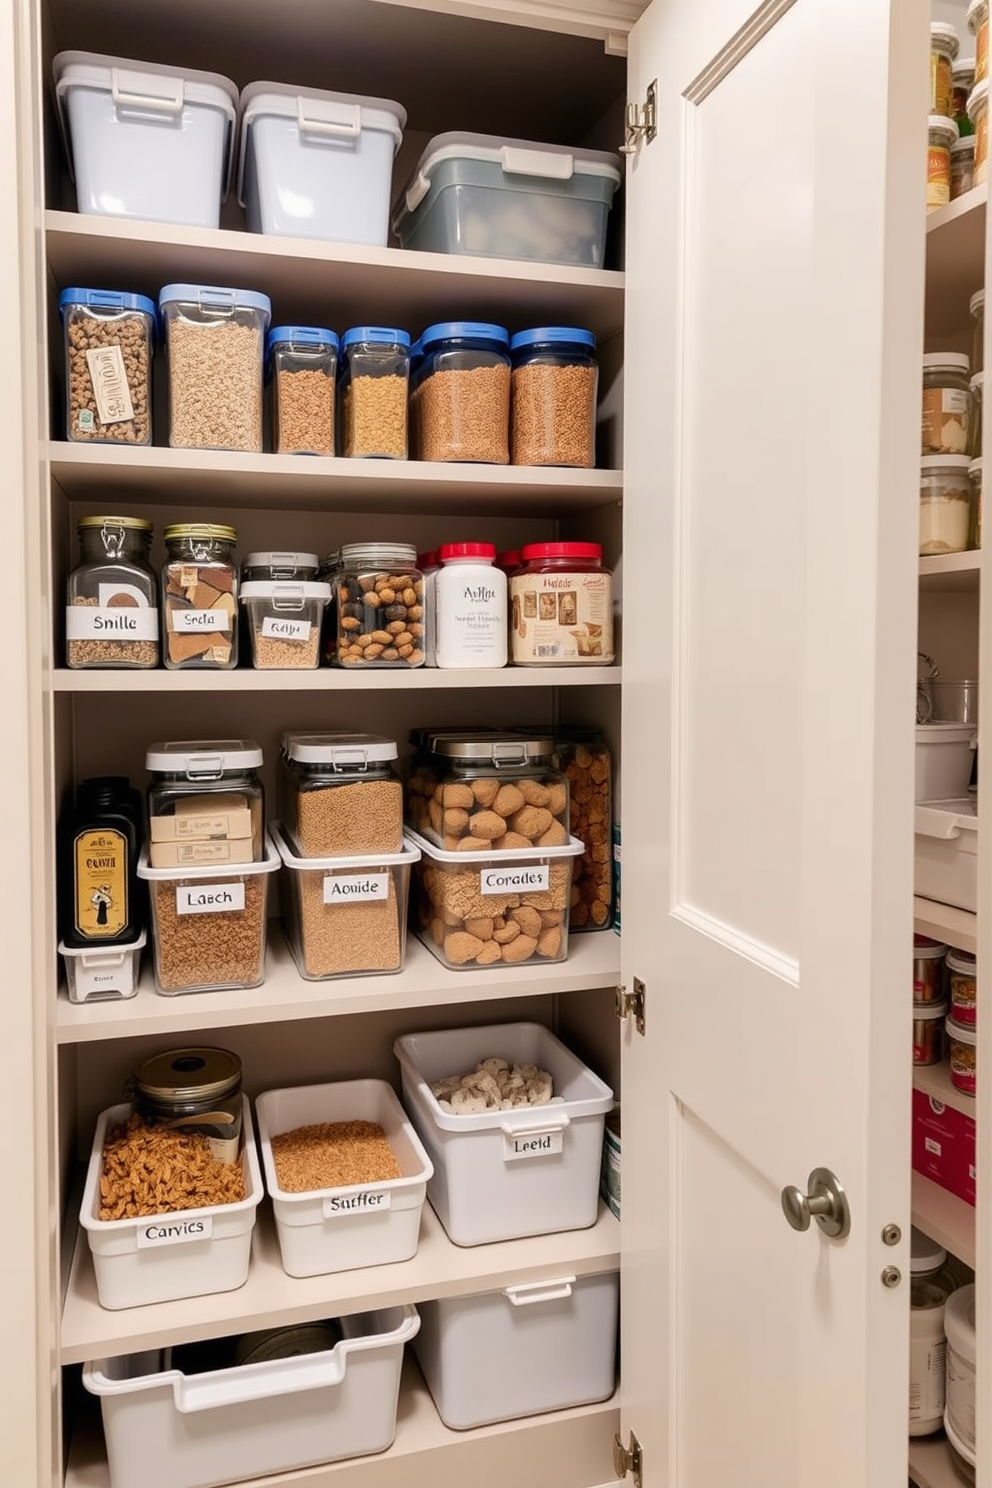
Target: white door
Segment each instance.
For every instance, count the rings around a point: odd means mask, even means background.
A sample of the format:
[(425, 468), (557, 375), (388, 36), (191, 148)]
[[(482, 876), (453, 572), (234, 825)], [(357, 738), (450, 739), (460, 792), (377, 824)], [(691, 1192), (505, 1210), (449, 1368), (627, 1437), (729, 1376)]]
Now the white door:
[[(623, 1422), (643, 1447), (645, 1488), (901, 1488), (906, 1481), (907, 1349), (911, 1054), (907, 976), (912, 917), (912, 828), (919, 389), (922, 319), (928, 5), (919, 0), (684, 0), (656, 0), (631, 34), (629, 98), (639, 102), (657, 80), (657, 136), (633, 157), (628, 177), (624, 610), (623, 983), (646, 983), (646, 1033), (625, 1030), (623, 1081)], [(846, 1188), (852, 1221), (846, 1239), (789, 1227), (779, 1195), (822, 1166)]]

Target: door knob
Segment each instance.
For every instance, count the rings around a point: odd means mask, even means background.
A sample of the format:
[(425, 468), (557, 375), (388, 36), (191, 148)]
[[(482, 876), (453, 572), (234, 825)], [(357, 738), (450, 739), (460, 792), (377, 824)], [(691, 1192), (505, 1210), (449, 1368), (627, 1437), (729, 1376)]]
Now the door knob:
[(833, 1172), (825, 1168), (816, 1168), (809, 1174), (807, 1195), (794, 1186), (785, 1187), (781, 1192), (782, 1209), (790, 1225), (797, 1231), (807, 1231), (813, 1218), (829, 1238), (843, 1239), (850, 1232), (850, 1212), (844, 1188)]

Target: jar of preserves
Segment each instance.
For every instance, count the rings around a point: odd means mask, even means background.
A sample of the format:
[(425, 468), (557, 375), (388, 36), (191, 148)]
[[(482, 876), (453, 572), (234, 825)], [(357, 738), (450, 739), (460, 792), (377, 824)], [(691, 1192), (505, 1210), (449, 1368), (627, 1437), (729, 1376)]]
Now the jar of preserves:
[(169, 360), (170, 447), (177, 448), (216, 449), (261, 453), (263, 446), (262, 402), (265, 335), (271, 315), (271, 302), (264, 294), (238, 289), (188, 284), (169, 284), (160, 291), (159, 306)]
[(968, 114), (973, 126), (975, 141), (974, 185), (978, 186), (987, 180), (989, 78), (986, 77), (976, 82), (969, 96), (968, 107)]
[(975, 141), (973, 133), (968, 133), (953, 143), (950, 152), (950, 200), (955, 200), (972, 189), (974, 182), (974, 167)]
[(288, 733), (283, 735), (279, 775), (279, 807), (281, 824), (301, 857), (328, 858), (392, 854), (402, 850), (403, 792), (397, 770), (398, 746), (394, 740), (370, 734), (340, 732), (321, 734)]
[(977, 1084), (977, 1033), (975, 1024), (961, 1023), (949, 1015), (946, 1020), (946, 1031), (949, 1055), (951, 1082), (960, 1093), (975, 1097)]
[(965, 354), (937, 352), (923, 356), (922, 427), (921, 455), (925, 456), (940, 454), (962, 455), (968, 450), (970, 386), (969, 359)]
[(982, 476), (983, 462), (980, 457), (971, 461), (969, 465), (969, 482), (972, 494), (972, 505), (969, 547), (974, 550), (980, 550), (982, 545)]
[(416, 667), (424, 664), (424, 579), (416, 564), (416, 550), (413, 545), (378, 542), (347, 544), (342, 547), (340, 565), (333, 580), (336, 638), (335, 664), (350, 667)]
[(958, 126), (960, 138), (973, 135), (973, 127), (967, 113), (967, 102), (975, 80), (975, 58), (959, 58), (952, 64), (952, 108), (951, 115)]
[(959, 39), (956, 29), (948, 23), (934, 22), (930, 28), (930, 115), (950, 115), (953, 101), (953, 64), (958, 55)]
[(970, 461), (966, 455), (932, 455), (921, 459), (920, 494), (920, 528), (919, 551), (921, 555), (967, 551), (971, 524), (971, 486), (969, 476)]
[(417, 457), (429, 461), (504, 464), (509, 463), (510, 337), (503, 327), (485, 322), (451, 321), (433, 324), (424, 331), (419, 342), (421, 355), (415, 377), (411, 380), (411, 407), (416, 407)]
[(208, 1047), (190, 1047), (172, 1050), (149, 1057), (136, 1067), (129, 1085), (135, 1112), (149, 1124), (207, 1138), (212, 1155), (222, 1163), (236, 1163), (241, 1153), (243, 1112), (241, 1059), (231, 1051)]
[(947, 946), (926, 936), (914, 934), (913, 965), (913, 1001), (917, 1004), (938, 1002), (944, 999), (944, 968)]
[(947, 205), (951, 198), (951, 149), (958, 136), (957, 126), (952, 118), (932, 114), (929, 118), (927, 173), (927, 212)]
[(942, 1428), (945, 1403), (945, 1365), (946, 1343), (944, 1325), (944, 1309), (946, 1301), (958, 1284), (947, 1264), (947, 1252), (914, 1226), (911, 1235), (909, 1436), (928, 1435)]
[(155, 303), (143, 295), (67, 287), (59, 296), (59, 308), (64, 330), (66, 381), (66, 439), (77, 442), (116, 443), (143, 446), (152, 443), (152, 361), (156, 320)]
[(948, 955), (946, 959), (948, 987), (951, 1005), (950, 1016), (958, 1025), (974, 1026), (977, 1021), (977, 961), (975, 956), (954, 948)]
[(335, 332), (317, 327), (279, 326), (268, 333), (267, 345), (272, 403), (272, 435), (274, 452), (284, 454), (334, 455), (335, 388), (339, 342)]
[(239, 573), (235, 555), (237, 533), (232, 527), (206, 523), (170, 524), (163, 532), (168, 556), (162, 573), (163, 643), (165, 664), (168, 669), (233, 669), (237, 663), (237, 607), (239, 587)]
[(361, 326), (347, 330), (341, 340), (341, 380), (340, 384), (342, 452), (345, 457), (406, 459), (408, 455), (408, 392), (410, 357), (410, 338), (407, 332), (392, 327)]
[(521, 567), (510, 577), (510, 623), (511, 657), (514, 664), (534, 666), (577, 665), (609, 665), (614, 659), (613, 632), (613, 576), (603, 565), (601, 544), (582, 542), (551, 542), (525, 545), (521, 551)]
[(151, 744), (146, 754), (145, 767), (152, 777), (148, 788), (149, 856), (152, 868), (181, 866), (190, 856), (179, 851), (181, 846), (207, 842), (244, 845), (243, 853), (227, 852), (224, 862), (261, 861), (264, 857), (264, 792), (259, 772), (263, 762), (262, 748), (252, 740), (224, 740), (220, 741), (172, 741)]
[(971, 0), (967, 14), (968, 29), (975, 38), (974, 80), (976, 83), (988, 77), (989, 0)]
[(68, 576), (66, 605), (66, 658), (69, 668), (155, 668), (159, 660), (158, 580), (149, 563), (152, 524), (142, 519), (116, 516), (82, 517), (77, 524), (81, 563)]
[(943, 1050), (944, 1021), (947, 1013), (948, 1003), (943, 999), (937, 1002), (913, 1004), (913, 1065), (932, 1065), (940, 1062)]
[(598, 377), (595, 335), (590, 331), (573, 327), (551, 326), (526, 330), (515, 335), (510, 344), (513, 363), (511, 422), (512, 432), (512, 461), (513, 465), (591, 468), (595, 465), (595, 431)]
[(407, 780), (406, 811), (408, 824), (430, 842), (447, 851), (487, 850), (512, 852), (535, 847), (560, 847), (569, 843), (569, 802), (567, 778), (553, 764), (554, 739), (539, 733), (440, 730), (422, 737)]

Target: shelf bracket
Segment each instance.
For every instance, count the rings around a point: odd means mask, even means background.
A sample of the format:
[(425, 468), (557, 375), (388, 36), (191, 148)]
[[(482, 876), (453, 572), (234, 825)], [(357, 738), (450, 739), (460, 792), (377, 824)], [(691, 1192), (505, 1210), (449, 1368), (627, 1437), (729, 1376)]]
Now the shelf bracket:
[(640, 1443), (632, 1431), (629, 1435), (629, 1445), (625, 1447), (619, 1434), (615, 1434), (613, 1449), (613, 1466), (616, 1478), (625, 1478), (628, 1474), (632, 1474), (633, 1488), (642, 1488), (643, 1456)]
[(633, 991), (629, 991), (623, 984), (615, 988), (615, 1006), (618, 1019), (623, 1022), (632, 1017), (637, 1033), (643, 1036), (645, 1032), (646, 1010), (646, 988), (642, 980), (635, 977)]

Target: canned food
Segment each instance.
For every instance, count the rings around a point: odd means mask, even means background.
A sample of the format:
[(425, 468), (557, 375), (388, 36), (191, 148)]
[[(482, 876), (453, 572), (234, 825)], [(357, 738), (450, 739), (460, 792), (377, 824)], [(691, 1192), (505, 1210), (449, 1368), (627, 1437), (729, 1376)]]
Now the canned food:
[(208, 1138), (212, 1154), (221, 1163), (234, 1163), (240, 1155), (242, 1132), (242, 1066), (238, 1055), (224, 1049), (209, 1047), (186, 1047), (151, 1056), (136, 1067), (131, 1081), (134, 1109), (149, 1123)]
[(922, 935), (914, 935), (913, 984), (913, 999), (916, 1004), (932, 1003), (942, 1000), (944, 959), (947, 953), (947, 945)]
[(946, 1000), (935, 1003), (913, 1005), (913, 1065), (929, 1066), (939, 1063), (942, 1057), (944, 1024), (948, 1006)]

